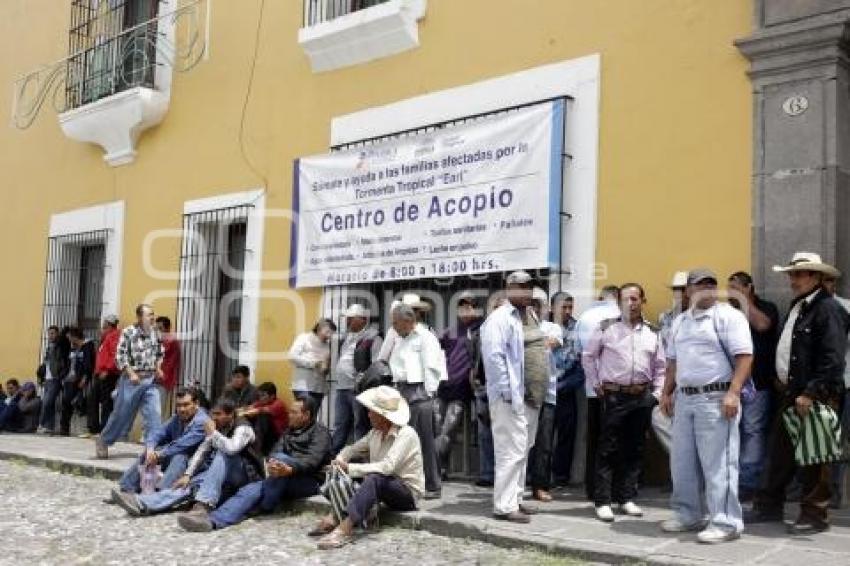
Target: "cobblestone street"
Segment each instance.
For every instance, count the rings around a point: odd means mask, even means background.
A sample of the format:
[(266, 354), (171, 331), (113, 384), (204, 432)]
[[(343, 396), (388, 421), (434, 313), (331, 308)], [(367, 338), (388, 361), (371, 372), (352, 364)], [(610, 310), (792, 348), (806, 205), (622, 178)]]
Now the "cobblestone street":
[(129, 518), (120, 508), (101, 502), (114, 484), (108, 481), (66, 475), (18, 463), (2, 461), (0, 466), (0, 530), (3, 534), (3, 548), (0, 564), (216, 564), (236, 561), (246, 564), (270, 564), (275, 563), (348, 565), (353, 564), (409, 565), (452, 564), (571, 564), (575, 562), (528, 551), (503, 549), (479, 542), (435, 536), (426, 532), (391, 528), (366, 536), (344, 549), (329, 552), (316, 550), (314, 541), (304, 535), (317, 517), (311, 513), (250, 520), (236, 527), (208, 534), (187, 534), (177, 526), (174, 514), (138, 519)]

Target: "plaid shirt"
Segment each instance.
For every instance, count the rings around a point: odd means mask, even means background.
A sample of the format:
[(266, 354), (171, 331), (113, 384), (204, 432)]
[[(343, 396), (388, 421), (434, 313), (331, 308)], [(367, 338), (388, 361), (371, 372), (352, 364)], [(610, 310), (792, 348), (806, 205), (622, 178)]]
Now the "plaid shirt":
[(152, 372), (156, 370), (157, 362), (161, 361), (164, 355), (164, 349), (158, 332), (154, 329), (147, 335), (139, 325), (132, 325), (123, 330), (119, 343), (116, 355), (116, 366), (123, 371), (129, 367), (138, 372)]

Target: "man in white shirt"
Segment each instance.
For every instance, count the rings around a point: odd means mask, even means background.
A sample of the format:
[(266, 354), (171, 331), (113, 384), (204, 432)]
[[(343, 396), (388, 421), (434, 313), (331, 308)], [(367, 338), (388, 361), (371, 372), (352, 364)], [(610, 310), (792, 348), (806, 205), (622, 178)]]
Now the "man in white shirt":
[[(602, 288), (596, 301), (589, 306), (578, 318), (576, 326), (576, 337), (583, 352), (591, 337), (602, 321), (616, 318), (620, 316), (620, 290), (618, 286), (609, 285)], [(587, 400), (586, 442), (585, 475), (585, 490), (587, 499), (593, 501), (595, 493), (596, 469), (596, 458), (602, 415), (602, 405), (593, 388), (585, 381), (585, 393)]]
[(434, 334), (423, 325), (417, 323), (416, 313), (410, 306), (402, 305), (395, 308), (392, 313), (394, 329), (398, 335), (389, 360), (389, 364), (395, 386), (410, 407), (411, 416), (410, 423), (419, 436), (421, 444), (426, 488), (423, 499), (438, 499), (441, 494), (441, 480), (434, 433), (433, 398), (441, 381), (445, 380), (447, 375), (445, 357), (438, 340)]
[[(751, 370), (753, 346), (748, 321), (742, 313), (727, 304), (717, 302), (717, 277), (710, 270), (698, 269), (690, 272), (688, 278), (688, 294), (691, 299), (691, 308), (676, 318), (666, 353), (668, 360), (665, 382), (660, 404), (663, 412), (673, 416), (673, 441), (670, 458), (673, 487), (671, 502), (675, 518), (663, 522), (662, 529), (667, 532), (683, 532), (700, 530), (696, 540), (702, 543), (717, 543), (737, 539), (743, 530), (742, 508), (738, 497), (740, 392)], [(703, 528), (707, 510), (708, 525)]]

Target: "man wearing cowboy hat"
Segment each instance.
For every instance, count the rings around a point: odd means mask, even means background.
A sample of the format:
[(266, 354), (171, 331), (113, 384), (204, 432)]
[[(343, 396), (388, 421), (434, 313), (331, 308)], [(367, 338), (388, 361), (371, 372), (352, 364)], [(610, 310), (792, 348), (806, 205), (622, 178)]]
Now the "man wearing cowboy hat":
[[(347, 518), (337, 525), (332, 514), (323, 518), (309, 534), (313, 536), (325, 535), (319, 540), (318, 547), (324, 549), (338, 548), (353, 541), (353, 529), (364, 525), (370, 511), (378, 502), (398, 511), (408, 511), (416, 509), (416, 500), (423, 494), (425, 487), (421, 449), (418, 434), (407, 424), (411, 415), (409, 406), (398, 391), (388, 386), (380, 386), (368, 390), (357, 396), (357, 401), (367, 409), (372, 428), (366, 436), (343, 449), (333, 463), (354, 478), (359, 478), (363, 480), (347, 505)], [(366, 463), (348, 463), (355, 457), (366, 459)]]
[(348, 441), (350, 433), (354, 429), (356, 440), (368, 433), (368, 419), (362, 406), (356, 401), (354, 393), (356, 383), (371, 364), (377, 358), (381, 348), (382, 340), (376, 328), (368, 326), (369, 312), (363, 305), (355, 303), (349, 306), (343, 314), (346, 320), (346, 332), (340, 343), (338, 361), (334, 371), (336, 383), (335, 418), (332, 449), (334, 454), (339, 453)]
[(390, 357), (389, 362), (394, 384), (410, 407), (412, 428), (418, 433), (421, 444), (426, 490), (423, 498), (430, 499), (439, 498), (441, 493), (441, 480), (434, 433), (434, 406), (433, 399), (441, 382), (446, 380), (446, 358), (435, 335), (422, 324), (417, 322), (416, 314), (412, 306), (402, 305), (395, 308), (392, 313), (393, 327), (398, 336)]
[[(774, 271), (788, 273), (794, 298), (777, 346), (776, 367), (782, 399), (780, 403), (779, 415), (792, 406), (801, 418), (807, 417), (816, 401), (836, 408), (844, 387), (845, 351), (850, 315), (823, 287), (823, 277), (839, 277), (840, 271), (823, 262), (818, 254), (798, 251), (787, 266), (775, 266)], [(810, 534), (827, 530), (829, 526), (827, 512), (832, 490), (828, 464), (817, 464), (798, 467), (795, 462), (795, 449), (781, 418), (774, 422), (769, 441), (768, 462), (761, 489), (756, 496), (752, 521), (782, 521), (786, 487), (796, 474), (800, 477), (802, 488), (799, 517), (790, 528), (791, 534)]]

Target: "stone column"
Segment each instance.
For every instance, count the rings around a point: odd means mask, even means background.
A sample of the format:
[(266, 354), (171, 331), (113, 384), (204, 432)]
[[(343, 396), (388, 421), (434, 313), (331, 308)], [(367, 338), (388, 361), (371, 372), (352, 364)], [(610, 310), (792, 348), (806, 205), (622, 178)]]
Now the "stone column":
[(756, 29), (752, 35), (734, 42), (751, 63), (749, 74), (754, 87), (752, 268), (756, 284), (763, 293), (786, 311), (790, 297), (786, 276), (773, 273), (772, 265), (787, 263), (795, 251), (819, 252), (824, 260), (834, 264), (846, 274), (839, 294), (850, 295), (850, 94), (848, 68), (848, 23), (850, 19), (850, 0), (756, 0)]

